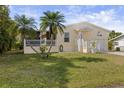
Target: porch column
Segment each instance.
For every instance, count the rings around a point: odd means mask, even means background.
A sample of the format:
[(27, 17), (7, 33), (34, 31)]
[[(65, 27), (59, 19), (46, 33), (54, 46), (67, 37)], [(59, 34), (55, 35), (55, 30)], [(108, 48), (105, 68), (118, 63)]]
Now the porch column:
[(78, 50), (79, 52), (83, 52), (83, 43), (82, 32), (78, 32), (78, 41), (77, 39), (78, 46)]

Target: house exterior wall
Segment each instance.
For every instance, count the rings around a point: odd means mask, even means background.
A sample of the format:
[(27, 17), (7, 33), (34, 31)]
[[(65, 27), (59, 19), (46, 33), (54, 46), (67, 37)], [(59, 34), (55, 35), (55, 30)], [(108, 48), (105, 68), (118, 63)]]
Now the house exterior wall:
[[(96, 44), (97, 48), (96, 51), (98, 51), (98, 46), (97, 44), (100, 43), (101, 50), (100, 51), (100, 52), (104, 52), (108, 51), (108, 39), (109, 33), (105, 31), (100, 29), (95, 29), (95, 27), (93, 31), (82, 31), (84, 30), (80, 31), (84, 34), (83, 35), (84, 40), (87, 44), (87, 48), (85, 48), (81, 51), (85, 53), (90, 52), (91, 52), (90, 49), (90, 41), (96, 41)], [(72, 26), (70, 26), (66, 28), (65, 31), (65, 32), (69, 32), (70, 36), (70, 42), (64, 42), (64, 34), (60, 35), (59, 33), (57, 36), (58, 40), (57, 38), (58, 41), (57, 43), (59, 48), (60, 45), (64, 45), (63, 46), (64, 51), (78, 51), (77, 41), (78, 39), (78, 32), (75, 31), (76, 28)], [(97, 36), (97, 35), (99, 31), (102, 35), (101, 37), (99, 36)], [(76, 26), (80, 28), (82, 27)]]
[(58, 50), (61, 44), (63, 47), (63, 51), (66, 52), (77, 51), (77, 45), (76, 47), (77, 43), (76, 39), (77, 41), (76, 37), (77, 39), (76, 35), (77, 36), (74, 30), (70, 29), (71, 28), (67, 28), (63, 31), (65, 32), (69, 32), (69, 42), (64, 42), (64, 33), (62, 34), (58, 33), (57, 38), (57, 44)]
[(120, 46), (120, 51), (123, 51), (124, 53), (124, 46)]
[[(88, 38), (89, 42), (91, 41), (96, 41), (96, 51), (99, 51), (100, 49), (100, 52), (104, 52), (108, 51), (108, 39), (109, 33), (106, 32), (106, 31), (98, 29), (94, 29), (94, 31), (92, 31), (88, 34)], [(102, 34), (102, 36), (98, 36), (98, 33)], [(90, 47), (88, 47), (89, 52), (90, 51)], [(89, 44), (91, 43), (87, 43)], [(91, 45), (87, 45), (89, 46)]]
[[(124, 51), (124, 36), (120, 38), (113, 41), (114, 43), (114, 49), (115, 51), (118, 46), (120, 49), (120, 51)], [(115, 43), (119, 43), (117, 44), (115, 46)]]
[[(63, 52), (71, 52), (76, 51), (74, 52), (78, 51), (78, 46), (77, 41), (79, 37), (78, 36), (78, 31), (81, 31), (83, 33), (83, 37), (86, 44), (87, 45), (86, 48), (83, 48), (82, 52), (86, 53), (91, 52), (90, 42), (92, 41), (96, 41), (97, 43), (96, 48), (97, 46), (97, 51), (99, 46), (98, 45), (99, 41), (100, 42), (101, 50), (100, 52), (104, 52), (108, 51), (108, 37), (109, 33), (103, 29), (98, 28), (96, 27), (92, 28), (92, 26), (90, 27), (94, 30), (90, 31), (92, 30), (88, 31), (85, 31), (84, 27), (87, 26), (88, 28), (87, 24), (77, 24), (73, 25), (67, 26), (65, 30), (63, 31), (65, 32), (69, 32), (69, 40), (71, 41), (67, 42), (64, 42), (64, 33), (62, 34), (58, 33), (57, 35), (56, 44), (57, 45), (53, 46), (51, 51), (53, 52), (57, 52), (61, 51), (59, 49), (61, 44), (63, 47)], [(36, 53), (30, 48), (32, 47), (28, 47), (24, 46), (24, 53)], [(99, 31), (102, 35), (101, 37), (97, 36), (97, 35)], [(38, 45), (37, 47), (33, 47), (37, 49), (36, 50), (40, 52), (39, 49)]]

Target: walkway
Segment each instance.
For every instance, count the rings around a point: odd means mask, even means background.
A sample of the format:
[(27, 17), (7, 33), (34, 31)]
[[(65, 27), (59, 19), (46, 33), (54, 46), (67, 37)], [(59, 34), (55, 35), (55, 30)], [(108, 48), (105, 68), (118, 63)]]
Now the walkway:
[(108, 54), (112, 54), (117, 55), (124, 56), (124, 52), (108, 52)]

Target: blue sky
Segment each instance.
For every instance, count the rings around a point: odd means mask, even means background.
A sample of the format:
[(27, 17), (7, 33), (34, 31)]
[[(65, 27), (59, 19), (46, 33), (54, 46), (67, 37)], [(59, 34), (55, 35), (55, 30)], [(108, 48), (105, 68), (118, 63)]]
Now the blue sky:
[(99, 26), (106, 28), (110, 30), (115, 30), (124, 33), (124, 6), (119, 6), (121, 5), (116, 6), (104, 5), (106, 6), (96, 5), (97, 6), (91, 5), (87, 6), (83, 5), (79, 6), (70, 5), (66, 6), (60, 5), (61, 6), (57, 5), (28, 5), (24, 6), (20, 5), (11, 5), (10, 8), (10, 15), (13, 19), (16, 14), (22, 15), (23, 13), (29, 17), (33, 17), (36, 21), (37, 23), (37, 27), (39, 27), (39, 20), (42, 15), (43, 17), (43, 12), (46, 11), (59, 11), (64, 14), (66, 22), (65, 21), (65, 25), (67, 24), (71, 24), (80, 22), (84, 22), (85, 21), (90, 22)]

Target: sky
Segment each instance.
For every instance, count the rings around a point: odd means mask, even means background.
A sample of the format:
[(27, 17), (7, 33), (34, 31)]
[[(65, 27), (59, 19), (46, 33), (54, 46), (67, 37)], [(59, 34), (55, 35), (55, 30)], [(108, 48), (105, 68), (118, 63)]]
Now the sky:
[(79, 5), (81, 6), (77, 5), (76, 6), (72, 5), (24, 5), (26, 6), (18, 5), (11, 5), (10, 7), (9, 5), (10, 11), (10, 15), (13, 20), (14, 18), (14, 16), (18, 14), (19, 15), (25, 14), (25, 15), (29, 17), (33, 17), (36, 20), (38, 29), (39, 27), (40, 21), (40, 17), (43, 16), (43, 12), (50, 11), (60, 11), (65, 17), (65, 21), (67, 22), (63, 23), (66, 25), (81, 22), (89, 22), (94, 24), (100, 26), (109, 30), (114, 30), (119, 32), (123, 32), (124, 34), (124, 5), (119, 5), (113, 6), (107, 5), (101, 6), (103, 5)]

